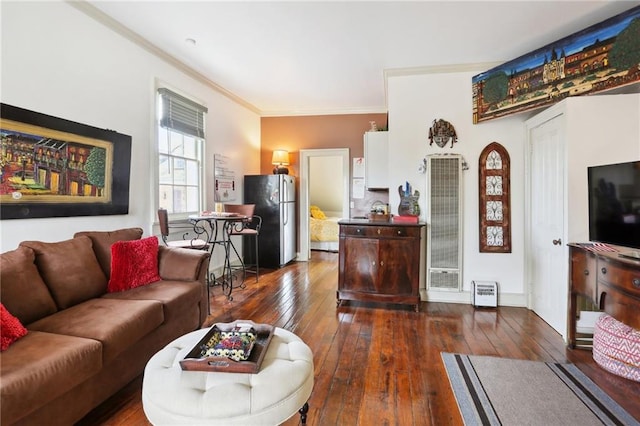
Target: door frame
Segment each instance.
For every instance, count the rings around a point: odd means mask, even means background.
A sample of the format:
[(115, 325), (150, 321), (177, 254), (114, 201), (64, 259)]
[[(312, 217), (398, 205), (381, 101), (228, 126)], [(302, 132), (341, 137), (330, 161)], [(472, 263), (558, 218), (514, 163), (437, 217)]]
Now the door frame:
[(300, 183), (299, 190), (300, 194), (299, 201), (299, 252), (297, 256), (297, 261), (308, 261), (310, 257), (309, 215), (309, 183), (310, 159), (314, 157), (341, 157), (343, 178), (343, 217), (348, 218), (350, 214), (350, 193), (349, 189), (350, 171), (349, 165), (350, 161), (350, 154), (348, 148), (339, 148), (335, 149), (308, 149), (300, 150)]

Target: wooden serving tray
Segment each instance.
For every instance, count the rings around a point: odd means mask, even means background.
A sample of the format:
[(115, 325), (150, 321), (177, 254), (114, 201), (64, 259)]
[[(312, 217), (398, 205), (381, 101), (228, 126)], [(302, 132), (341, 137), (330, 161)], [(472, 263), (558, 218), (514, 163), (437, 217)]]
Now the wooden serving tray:
[[(230, 323), (215, 323), (205, 335), (184, 358), (180, 363), (182, 370), (191, 371), (220, 372), (249, 373), (257, 373), (260, 369), (261, 365), (269, 344), (273, 336), (274, 326), (267, 324), (257, 324), (249, 320), (237, 320)], [(244, 361), (238, 361), (225, 357), (217, 357), (213, 356), (205, 357), (201, 357), (202, 348), (211, 338), (216, 333), (230, 331), (240, 325), (248, 325), (254, 328), (257, 334), (256, 339), (248, 359)]]

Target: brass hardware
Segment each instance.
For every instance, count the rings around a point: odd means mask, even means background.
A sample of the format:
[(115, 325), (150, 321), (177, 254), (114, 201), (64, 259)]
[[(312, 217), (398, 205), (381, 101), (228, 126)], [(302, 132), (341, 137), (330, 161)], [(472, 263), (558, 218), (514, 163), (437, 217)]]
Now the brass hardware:
[(380, 235), (381, 231), (382, 230), (378, 229), (377, 230), (378, 235)]

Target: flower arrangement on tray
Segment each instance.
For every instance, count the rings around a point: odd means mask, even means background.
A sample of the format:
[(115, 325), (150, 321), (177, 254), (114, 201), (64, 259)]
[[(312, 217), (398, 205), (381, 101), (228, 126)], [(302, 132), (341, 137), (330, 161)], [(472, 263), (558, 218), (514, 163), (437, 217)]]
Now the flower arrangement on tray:
[(243, 361), (248, 359), (257, 337), (255, 330), (249, 326), (245, 325), (235, 327), (230, 331), (214, 333), (208, 341), (201, 348), (201, 357), (217, 356), (218, 357), (227, 357), (235, 361)]
[(203, 337), (180, 362), (181, 368), (188, 371), (230, 372), (243, 373), (257, 373), (260, 368), (273, 334), (275, 327), (269, 324), (258, 324), (248, 320), (239, 320), (229, 323), (217, 323), (212, 326)]

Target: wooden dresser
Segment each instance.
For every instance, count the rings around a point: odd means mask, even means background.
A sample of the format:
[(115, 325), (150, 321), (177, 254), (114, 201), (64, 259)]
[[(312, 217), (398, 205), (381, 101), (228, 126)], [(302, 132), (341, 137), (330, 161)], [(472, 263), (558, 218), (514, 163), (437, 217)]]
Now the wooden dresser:
[(362, 220), (339, 220), (339, 279), (337, 295), (338, 306), (344, 300), (353, 300), (375, 302), (382, 302), (414, 305), (416, 313), (419, 309), (420, 298), (419, 294), (421, 239), (421, 233), (425, 223), (411, 224)]
[[(629, 258), (619, 256), (617, 252), (590, 250), (588, 244), (580, 244), (570, 243), (570, 279), (568, 316), (569, 320), (568, 335), (568, 345), (573, 349), (576, 345), (577, 296), (582, 296), (586, 298), (601, 310), (607, 313), (616, 319), (636, 329), (640, 329), (640, 261)], [(624, 251), (629, 249), (611, 246), (617, 250)]]

